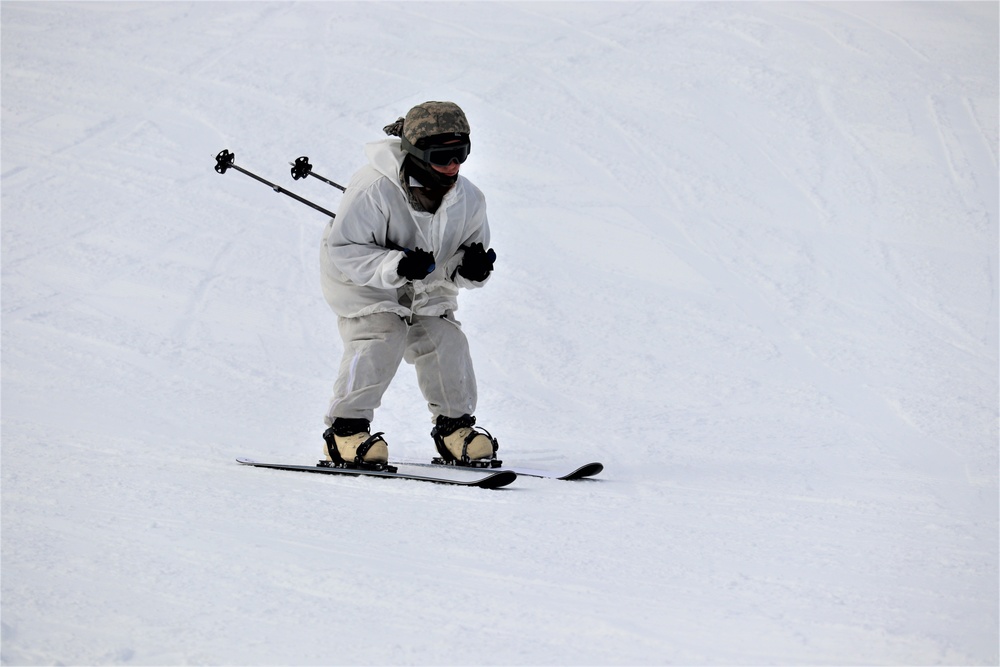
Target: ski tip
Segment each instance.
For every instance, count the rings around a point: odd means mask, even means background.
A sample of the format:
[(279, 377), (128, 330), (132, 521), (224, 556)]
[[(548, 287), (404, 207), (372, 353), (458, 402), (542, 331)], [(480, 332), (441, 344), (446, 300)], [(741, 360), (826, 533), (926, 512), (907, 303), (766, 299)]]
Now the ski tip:
[(506, 471), (498, 471), (477, 481), (474, 485), (481, 488), (494, 489), (500, 488), (509, 485), (517, 479), (517, 473), (508, 470)]
[(569, 474), (559, 478), (563, 480), (576, 480), (596, 476), (604, 470), (604, 465), (599, 462), (591, 462), (580, 467), (576, 470)]

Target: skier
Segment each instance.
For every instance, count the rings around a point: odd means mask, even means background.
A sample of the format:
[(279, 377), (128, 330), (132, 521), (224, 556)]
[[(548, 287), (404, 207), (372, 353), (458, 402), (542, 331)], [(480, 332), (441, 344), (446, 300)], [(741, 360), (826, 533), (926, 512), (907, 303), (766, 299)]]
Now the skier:
[(384, 129), (388, 138), (365, 145), (369, 163), (353, 175), (336, 216), (327, 226), (322, 240), (321, 267), (323, 294), (338, 317), (338, 326), (345, 350), (326, 419), (324, 456), (331, 462), (353, 464), (379, 464), (388, 461), (388, 447), (381, 433), (371, 434), (371, 420), (402, 359), (415, 366), (419, 386), (431, 412), (434, 425), (431, 434), (440, 455), (446, 460), (467, 463), (492, 459), (498, 444), (485, 430), (475, 426), (477, 387), (467, 339), (454, 315), (459, 288), (480, 288), (491, 275), (496, 255), (489, 247), (490, 236), (483, 193), (458, 172), (471, 151), (470, 127), (463, 111), (455, 103), (430, 101), (418, 105)]

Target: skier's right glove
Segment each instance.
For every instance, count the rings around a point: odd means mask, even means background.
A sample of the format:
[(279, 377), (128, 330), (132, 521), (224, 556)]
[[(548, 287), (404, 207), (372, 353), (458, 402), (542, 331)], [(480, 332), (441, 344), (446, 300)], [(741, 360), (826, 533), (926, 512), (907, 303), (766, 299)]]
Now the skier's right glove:
[(400, 260), (397, 267), (397, 274), (401, 277), (409, 281), (420, 280), (424, 278), (434, 271), (436, 265), (432, 254), (419, 248), (412, 250), (408, 249), (404, 250), (404, 256)]

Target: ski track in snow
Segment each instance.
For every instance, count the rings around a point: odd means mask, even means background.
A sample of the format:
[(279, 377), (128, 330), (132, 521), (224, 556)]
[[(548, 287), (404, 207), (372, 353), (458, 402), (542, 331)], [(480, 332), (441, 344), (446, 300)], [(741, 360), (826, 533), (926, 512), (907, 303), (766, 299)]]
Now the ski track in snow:
[[(998, 663), (998, 12), (996, 3), (2, 3), (2, 575), (0, 661), (4, 664), (994, 664)], [(487, 289), (463, 294), (458, 315), (470, 336), (480, 387), (479, 421), (499, 437), (504, 460), (536, 468), (602, 459), (600, 479), (569, 483), (522, 478), (501, 492), (245, 469), (234, 457), (310, 462), (318, 456), (322, 420), (341, 352), (335, 320), (319, 293), (318, 250), (324, 217), (234, 171), (216, 175), (213, 156), (226, 147), (239, 165), (335, 211), (341, 193), (314, 179), (292, 181), (287, 162), (308, 154), (316, 172), (342, 183), (363, 163), (362, 144), (424, 99), (454, 99), (471, 117), (475, 149), (462, 170), (487, 193), (498, 268)], [(431, 456), (430, 423), (411, 368), (404, 365), (376, 417), (397, 458)]]

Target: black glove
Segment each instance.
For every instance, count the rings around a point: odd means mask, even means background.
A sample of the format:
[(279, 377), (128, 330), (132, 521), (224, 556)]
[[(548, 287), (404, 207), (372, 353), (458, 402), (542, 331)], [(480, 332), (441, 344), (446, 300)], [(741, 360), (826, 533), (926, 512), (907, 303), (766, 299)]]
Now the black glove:
[(415, 250), (404, 249), (404, 257), (400, 259), (397, 268), (397, 274), (409, 281), (421, 280), (434, 271), (436, 265), (432, 254), (417, 247)]
[(469, 246), (465, 250), (461, 266), (458, 269), (459, 275), (471, 281), (480, 282), (486, 279), (492, 271), (496, 257), (495, 251), (491, 249), (485, 250), (482, 243), (477, 242)]

